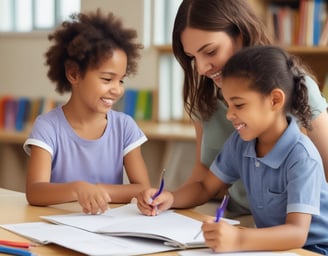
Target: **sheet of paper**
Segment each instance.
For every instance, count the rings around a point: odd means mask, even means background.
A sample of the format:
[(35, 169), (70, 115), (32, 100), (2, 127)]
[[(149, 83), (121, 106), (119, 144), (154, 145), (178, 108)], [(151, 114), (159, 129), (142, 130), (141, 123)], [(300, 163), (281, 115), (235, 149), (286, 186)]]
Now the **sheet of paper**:
[(242, 252), (222, 253), (215, 253), (210, 249), (194, 249), (196, 250), (192, 250), (180, 251), (179, 254), (181, 256), (228, 256), (299, 256), (299, 254), (287, 252)]
[(172, 250), (174, 248), (165, 245), (155, 240), (131, 238), (114, 237), (92, 233), (79, 229), (64, 225), (60, 225), (43, 222), (33, 222), (29, 223), (9, 224), (0, 225), (5, 229), (25, 237), (33, 241), (44, 244), (49, 243), (53, 243), (88, 255), (101, 256), (124, 255), (141, 255)]

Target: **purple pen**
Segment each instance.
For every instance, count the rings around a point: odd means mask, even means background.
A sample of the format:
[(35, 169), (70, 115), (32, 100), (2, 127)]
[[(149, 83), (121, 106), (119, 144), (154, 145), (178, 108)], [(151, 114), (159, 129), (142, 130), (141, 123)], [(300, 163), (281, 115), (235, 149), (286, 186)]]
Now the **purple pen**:
[(164, 186), (164, 178), (165, 170), (164, 168), (161, 174), (160, 181), (160, 185), (158, 191), (152, 196), (152, 200), (153, 200), (161, 194), (163, 190)]
[[(224, 215), (224, 213), (226, 209), (228, 203), (229, 197), (230, 196), (226, 194), (223, 199), (220, 205), (217, 209), (216, 211), (216, 215), (215, 222), (219, 222), (219, 221)], [(201, 230), (195, 235), (194, 240), (198, 238), (197, 237), (201, 234), (202, 230)]]
[(218, 206), (216, 213), (216, 217), (215, 222), (218, 222), (224, 215), (224, 213), (226, 209), (228, 202), (229, 199), (229, 195), (226, 194), (223, 199), (221, 204), (219, 208)]

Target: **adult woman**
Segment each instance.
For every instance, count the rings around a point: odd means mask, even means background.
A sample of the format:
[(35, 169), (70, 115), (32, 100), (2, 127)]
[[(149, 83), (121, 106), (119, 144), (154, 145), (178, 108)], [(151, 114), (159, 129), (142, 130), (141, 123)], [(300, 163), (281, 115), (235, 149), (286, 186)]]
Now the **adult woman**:
[[(255, 45), (271, 45), (272, 41), (266, 32), (263, 24), (245, 0), (207, 0), (206, 4), (201, 0), (184, 0), (179, 7), (174, 23), (173, 34), (173, 52), (183, 69), (185, 78), (183, 93), (185, 108), (187, 112), (193, 120), (196, 132), (196, 139), (197, 151), (196, 162), (190, 177), (186, 180), (185, 184), (197, 180), (202, 180), (214, 158), (234, 128), (226, 118), (226, 107), (222, 99), (220, 90), (221, 76), (221, 70), (229, 58), (237, 51), (244, 47)], [(306, 132), (319, 151), (323, 161), (326, 175), (328, 179), (328, 125), (327, 102), (322, 96), (315, 81), (309, 75), (305, 80), (309, 93), (309, 101), (312, 111), (312, 129)], [(248, 213), (248, 204), (241, 183), (236, 182), (229, 190), (231, 197), (231, 210), (240, 214)]]

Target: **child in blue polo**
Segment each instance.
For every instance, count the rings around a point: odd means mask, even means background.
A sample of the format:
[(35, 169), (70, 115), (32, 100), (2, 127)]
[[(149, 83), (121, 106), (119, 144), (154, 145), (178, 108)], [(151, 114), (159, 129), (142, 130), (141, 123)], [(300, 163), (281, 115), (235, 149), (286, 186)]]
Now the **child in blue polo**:
[(216, 252), (245, 251), (286, 250), (302, 247), (328, 256), (328, 185), (325, 179), (323, 165), (320, 155), (310, 139), (301, 132), (294, 116), (304, 128), (311, 129), (311, 110), (309, 105), (303, 67), (298, 64), (297, 60), (278, 47), (268, 46), (255, 46), (242, 49), (229, 59), (222, 71), (222, 94), (228, 107), (227, 118), (235, 126), (235, 131), (229, 138), (211, 166), (210, 171), (202, 181), (187, 184), (173, 193), (166, 191), (150, 203), (149, 199), (157, 189), (148, 189), (138, 195), (138, 206), (143, 214), (152, 215), (170, 208), (186, 208), (203, 204), (219, 192), (227, 188), (240, 178), (245, 187), (256, 226), (256, 228), (240, 228), (229, 224), (224, 221), (208, 221), (203, 223), (202, 229), (206, 244)]

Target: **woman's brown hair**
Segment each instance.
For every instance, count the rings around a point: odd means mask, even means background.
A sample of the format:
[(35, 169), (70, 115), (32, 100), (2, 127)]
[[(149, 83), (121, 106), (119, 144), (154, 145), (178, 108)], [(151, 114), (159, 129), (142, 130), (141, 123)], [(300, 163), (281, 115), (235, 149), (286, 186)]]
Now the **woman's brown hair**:
[(204, 76), (199, 76), (196, 69), (191, 60), (185, 53), (181, 41), (181, 33), (188, 27), (209, 31), (217, 31), (226, 32), (235, 41), (241, 34), (244, 47), (256, 45), (271, 45), (272, 41), (266, 32), (265, 27), (261, 20), (244, 0), (183, 0), (176, 15), (173, 30), (172, 45), (174, 54), (183, 69), (184, 73), (183, 95), (185, 108), (190, 117), (196, 116), (204, 120), (208, 120), (217, 109), (217, 100), (222, 97), (220, 92), (214, 84), (212, 80)]

